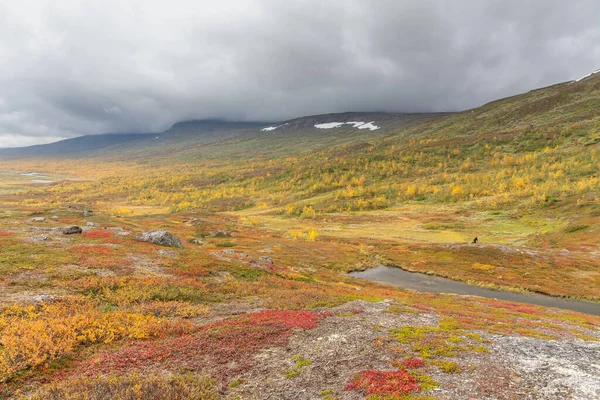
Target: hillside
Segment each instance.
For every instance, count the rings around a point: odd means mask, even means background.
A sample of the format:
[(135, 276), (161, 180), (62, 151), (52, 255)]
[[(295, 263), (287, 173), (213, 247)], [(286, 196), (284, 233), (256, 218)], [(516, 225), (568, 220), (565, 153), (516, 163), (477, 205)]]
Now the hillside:
[[(577, 81), (557, 84), (453, 114), (346, 113), (311, 116), (273, 123), (190, 121), (178, 123), (161, 134), (74, 153), (48, 151), (0, 163), (0, 398), (71, 399), (85, 392), (97, 399), (130, 394), (156, 398), (238, 399), (450, 399), (483, 398), (590, 399), (600, 393), (595, 368), (600, 352), (600, 73)], [(533, 291), (547, 302), (559, 296), (572, 307), (555, 308), (520, 302), (445, 292), (443, 287), (423, 293), (355, 278), (347, 272), (380, 269), (386, 266), (427, 273), (416, 277), (421, 287), (443, 285), (431, 274), (513, 294), (523, 300)], [(181, 239), (181, 247), (166, 247), (141, 240), (143, 231), (166, 230)], [(61, 230), (70, 225), (82, 226), (82, 234), (64, 235)], [(43, 174), (47, 182), (32, 182), (31, 174)]]

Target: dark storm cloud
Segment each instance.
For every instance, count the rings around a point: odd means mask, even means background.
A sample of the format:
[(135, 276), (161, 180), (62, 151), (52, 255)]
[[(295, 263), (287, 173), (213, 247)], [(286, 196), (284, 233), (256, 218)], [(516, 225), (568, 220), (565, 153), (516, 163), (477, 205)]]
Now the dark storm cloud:
[(217, 1), (34, 1), (0, 2), (0, 147), (48, 141), (89, 133), (159, 131), (183, 119), (218, 118), (256, 120), (280, 120), (302, 115), (353, 110), (366, 111), (443, 111), (470, 108), (491, 100), (557, 82), (574, 79), (600, 67), (600, 4), (596, 1), (457, 1), (395, 0)]

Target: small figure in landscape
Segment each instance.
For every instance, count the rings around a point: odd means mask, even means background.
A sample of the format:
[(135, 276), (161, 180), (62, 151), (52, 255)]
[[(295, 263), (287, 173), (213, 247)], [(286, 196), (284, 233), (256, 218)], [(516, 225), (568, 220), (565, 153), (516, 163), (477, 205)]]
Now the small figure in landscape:
[(472, 242), (474, 244), (476, 244), (478, 241), (478, 237), (475, 237)]

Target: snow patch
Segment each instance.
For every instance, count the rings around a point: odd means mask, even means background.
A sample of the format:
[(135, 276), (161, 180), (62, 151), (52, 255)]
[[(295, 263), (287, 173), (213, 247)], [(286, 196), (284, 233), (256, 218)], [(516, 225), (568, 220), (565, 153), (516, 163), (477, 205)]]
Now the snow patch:
[(373, 130), (380, 129), (380, 127), (373, 124), (373, 121), (366, 123), (358, 121), (351, 121), (347, 122), (333, 122), (318, 124), (314, 124), (315, 128), (322, 129), (340, 128), (343, 125), (352, 125), (352, 127), (360, 129), (366, 129)]
[(363, 124), (363, 125), (358, 126), (358, 129), (368, 129), (372, 131), (375, 130), (380, 129), (380, 127), (373, 124), (374, 121), (371, 121), (371, 122)]
[(364, 122), (352, 121), (350, 122), (346, 122), (346, 124), (352, 124), (354, 128), (358, 128), (360, 126), (364, 124)]
[(260, 130), (262, 131), (266, 131), (266, 132), (275, 130), (281, 126), (283, 125), (278, 125), (280, 126), (272, 126), (266, 127)]
[(329, 122), (331, 123), (314, 124), (315, 128), (322, 129), (326, 129), (337, 128), (343, 125), (345, 123), (341, 122)]
[(573, 81), (574, 82), (578, 82), (590, 76), (599, 72), (600, 72), (600, 69), (597, 70), (585, 75), (578, 79)]

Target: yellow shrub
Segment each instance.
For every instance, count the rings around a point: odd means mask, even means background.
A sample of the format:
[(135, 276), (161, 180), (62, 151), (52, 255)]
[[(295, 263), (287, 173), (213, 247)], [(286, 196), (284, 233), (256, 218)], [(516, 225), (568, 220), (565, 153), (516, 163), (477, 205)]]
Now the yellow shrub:
[(314, 241), (318, 238), (319, 234), (317, 230), (313, 228), (307, 232), (306, 237), (308, 241)]
[(150, 398), (158, 400), (216, 400), (220, 398), (218, 391), (218, 385), (208, 377), (191, 373), (179, 374), (171, 374), (143, 373), (135, 372), (127, 375), (113, 374), (107, 376), (91, 377), (81, 376), (65, 382), (50, 384), (28, 399), (33, 400), (85, 400), (118, 399), (146, 399)]
[(316, 213), (312, 206), (304, 206), (301, 215), (302, 218), (314, 218), (316, 215)]
[(143, 339), (164, 333), (169, 329), (181, 329), (176, 324), (153, 315), (132, 313), (121, 310), (105, 313), (101, 312), (93, 302), (83, 298), (72, 298), (49, 303), (43, 303), (38, 306), (15, 306), (5, 309), (0, 315), (0, 382), (4, 381), (18, 371), (43, 364), (73, 351), (78, 345), (98, 343), (109, 343), (126, 338), (135, 339)]
[(497, 268), (493, 265), (476, 263), (472, 265), (472, 268), (476, 270), (488, 272), (493, 271)]
[(452, 190), (452, 192), (451, 193), (453, 197), (462, 197), (464, 194), (464, 192), (461, 186), (455, 186)]

